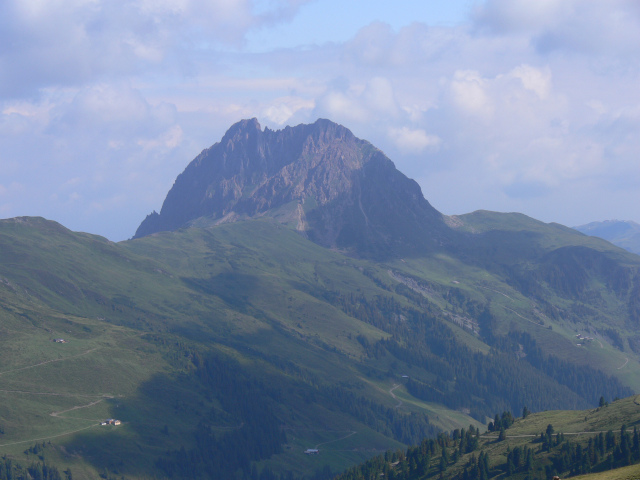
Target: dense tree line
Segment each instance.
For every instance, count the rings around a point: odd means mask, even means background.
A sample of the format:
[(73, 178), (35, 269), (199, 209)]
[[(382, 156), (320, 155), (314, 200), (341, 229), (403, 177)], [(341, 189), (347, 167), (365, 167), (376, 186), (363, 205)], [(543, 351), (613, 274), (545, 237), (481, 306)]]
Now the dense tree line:
[[(513, 424), (515, 420), (511, 412), (505, 411), (500, 415), (496, 414), (494, 420), (488, 424), (488, 430), (489, 432), (505, 430), (509, 428)], [(528, 408), (524, 407), (523, 412), (528, 412)], [(525, 416), (523, 413), (523, 417)]]
[[(483, 446), (496, 441), (494, 437), (485, 437), (479, 442), (479, 434), (472, 427), (467, 431), (455, 431), (450, 434), (439, 434), (436, 439), (424, 439), (421, 444), (405, 451), (389, 452), (350, 469), (338, 476), (336, 480), (365, 480), (383, 477), (395, 480), (418, 480), (434, 478), (445, 478), (453, 480), (487, 480), (498, 475), (504, 478), (527, 478), (534, 480), (548, 479), (555, 475), (564, 477), (618, 468), (640, 462), (640, 435), (635, 426), (632, 433), (623, 425), (618, 433), (611, 431), (600, 433), (580, 442), (567, 440), (562, 433), (555, 433), (551, 423), (538, 438), (527, 444), (507, 448), (506, 458), (501, 455), (490, 458)], [(504, 432), (503, 418), (509, 425), (513, 418), (508, 411), (501, 416), (496, 415), (497, 422)]]
[(0, 460), (0, 480), (63, 480), (63, 478), (70, 479), (71, 475), (69, 470), (64, 478), (55, 467), (42, 462), (33, 462), (27, 467), (24, 466), (4, 456)]
[[(417, 446), (409, 448), (405, 451), (387, 452), (383, 455), (377, 456), (364, 463), (349, 469), (342, 474), (336, 477), (336, 480), (361, 480), (377, 478), (381, 476), (394, 480), (420, 478), (429, 474), (443, 473), (451, 465), (456, 463), (462, 455), (475, 452), (479, 445), (478, 440), (480, 432), (471, 425), (468, 430), (463, 429), (448, 433), (441, 433), (434, 439), (423, 439)], [(473, 463), (471, 469), (478, 468), (484, 472), (489, 464), (483, 453), (478, 460), (472, 457), (473, 461), (469, 460), (469, 466)]]
[(196, 353), (192, 356), (196, 371), (196, 375), (202, 385), (220, 404), (225, 413), (232, 418), (237, 425), (221, 434), (211, 420), (216, 418), (215, 412), (201, 420), (194, 434), (196, 447), (188, 450), (184, 448), (169, 452), (157, 460), (156, 465), (166, 475), (171, 478), (233, 478), (239, 473), (247, 478), (251, 472), (252, 462), (267, 458), (273, 454), (281, 452), (286, 437), (272, 407), (274, 400), (279, 394), (276, 389), (247, 375), (245, 371), (234, 361), (211, 354), (203, 358)]
[[(408, 414), (382, 405), (362, 396), (358, 396), (344, 387), (314, 384), (312, 389), (307, 383), (275, 384), (255, 378), (233, 360), (214, 354), (202, 355), (196, 351), (190, 350), (184, 354), (190, 358), (195, 369), (194, 374), (202, 387), (214, 398), (221, 408), (213, 410), (201, 420), (194, 433), (195, 448), (183, 448), (168, 452), (156, 461), (156, 466), (169, 478), (242, 478), (262, 480), (287, 479), (292, 476), (288, 474), (280, 475), (267, 469), (258, 473), (255, 469), (255, 462), (282, 451), (282, 444), (287, 441), (274, 405), (283, 402), (282, 396), (296, 397), (306, 403), (318, 403), (329, 409), (347, 413), (376, 431), (407, 444), (417, 443), (425, 437), (433, 437), (441, 431), (430, 423), (425, 414)], [(222, 420), (230, 426), (228, 431), (221, 432), (217, 425)], [(317, 472), (317, 478), (327, 478), (323, 472)], [(289, 369), (292, 374), (301, 373), (293, 369)]]
[(606, 392), (613, 398), (624, 398), (634, 393), (630, 388), (625, 386), (616, 378), (605, 374), (599, 370), (586, 366), (580, 366), (569, 363), (551, 355), (545, 355), (534, 340), (528, 333), (520, 332), (512, 332), (509, 338), (522, 345), (526, 355), (524, 360), (561, 384), (565, 385), (578, 395), (588, 400), (591, 405), (596, 405), (602, 392)]
[[(446, 362), (449, 369), (431, 370), (437, 376), (431, 383), (412, 378), (407, 384), (408, 391), (417, 398), (442, 403), (454, 409), (469, 408), (472, 415), (479, 420), (491, 415), (492, 410), (518, 410), (527, 404), (534, 410), (540, 410), (566, 408), (587, 408), (589, 404), (573, 392), (552, 380), (525, 362), (517, 362), (513, 356), (503, 352), (493, 351), (488, 355), (471, 351), (463, 345), (453, 343), (440, 348), (440, 354), (434, 360), (426, 357), (431, 356), (427, 350), (411, 352), (411, 356), (425, 357), (426, 363)], [(400, 356), (406, 348), (392, 341), (387, 346), (395, 355)]]
[(347, 412), (374, 430), (406, 444), (415, 444), (427, 437), (433, 437), (442, 431), (430, 423), (427, 415), (414, 413), (408, 414), (401, 413), (394, 409), (376, 403), (362, 396), (358, 396), (347, 390), (338, 386), (327, 387), (322, 390), (325, 405), (331, 408)]
[(631, 292), (629, 297), (628, 308), (628, 314), (632, 324), (636, 325), (640, 324), (640, 273), (636, 273), (633, 279)]
[[(412, 378), (407, 385), (409, 392), (420, 399), (441, 403), (455, 409), (468, 408), (475, 418), (482, 420), (493, 412), (502, 410), (519, 411), (525, 404), (534, 411), (567, 408), (586, 408), (596, 404), (598, 398), (604, 390), (614, 397), (624, 397), (634, 393), (616, 379), (588, 366), (576, 366), (551, 355), (544, 355), (532, 337), (525, 333), (515, 333), (505, 336), (495, 336), (495, 322), (488, 310), (454, 292), (450, 296), (460, 308), (477, 316), (484, 340), (493, 348), (488, 355), (472, 351), (455, 337), (438, 310), (423, 297), (409, 289), (413, 294), (401, 291), (412, 300), (420, 301), (421, 311), (403, 307), (392, 297), (380, 295), (369, 299), (361, 295), (334, 295), (333, 303), (350, 315), (389, 333), (392, 337), (372, 344), (364, 337), (358, 339), (368, 357), (377, 359), (388, 353), (410, 365), (421, 367), (433, 375), (433, 379)], [(515, 354), (522, 344), (527, 356), (519, 362)]]
[(571, 475), (575, 475), (602, 471), (634, 464), (640, 462), (640, 438), (636, 426), (631, 434), (623, 424), (618, 435), (611, 430), (606, 433), (601, 433), (589, 439), (586, 444), (565, 441), (560, 443), (551, 457), (552, 467), (547, 470), (561, 473), (567, 472)]

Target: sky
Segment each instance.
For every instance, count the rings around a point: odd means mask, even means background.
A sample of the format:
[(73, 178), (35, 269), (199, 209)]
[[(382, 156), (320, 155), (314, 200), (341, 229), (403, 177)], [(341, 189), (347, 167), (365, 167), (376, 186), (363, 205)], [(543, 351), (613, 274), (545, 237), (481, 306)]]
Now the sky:
[(160, 208), (176, 177), (198, 153), (220, 140), (226, 130), (240, 119), (256, 117), (263, 128), (279, 129), (328, 117), (385, 152), (400, 171), (417, 181), (429, 203), (447, 216), (481, 209), (523, 213), (539, 220), (573, 226), (604, 219), (640, 220), (640, 3), (636, 0), (395, 0), (3, 0), (0, 4), (0, 217), (43, 216), (74, 230), (98, 234), (117, 242), (131, 237), (146, 215)]

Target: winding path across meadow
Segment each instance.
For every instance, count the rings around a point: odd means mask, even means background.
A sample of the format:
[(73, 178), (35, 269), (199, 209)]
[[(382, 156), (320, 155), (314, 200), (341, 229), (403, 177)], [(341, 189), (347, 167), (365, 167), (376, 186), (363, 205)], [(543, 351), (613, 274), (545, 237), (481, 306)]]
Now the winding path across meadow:
[[(60, 415), (72, 411), (93, 406), (109, 398), (114, 398), (114, 396), (109, 394), (80, 394), (66, 393), (44, 392), (34, 392), (19, 390), (0, 389), (0, 392), (25, 395), (48, 396), (71, 397), (98, 398), (97, 400), (84, 405), (78, 405), (65, 410), (49, 413), (50, 416), (58, 418), (77, 418), (75, 417), (65, 417)], [(0, 447), (43, 441), (72, 434), (95, 427), (100, 425), (95, 420), (83, 419), (79, 420), (92, 421), (91, 425), (77, 429), (43, 437), (17, 441), (3, 444), (0, 444)], [(62, 358), (54, 359), (1, 372), (0, 375), (24, 370), (53, 363), (80, 357), (88, 354), (100, 348), (96, 347), (78, 354)]]
[(49, 360), (35, 364), (17, 368), (1, 372), (0, 371), (0, 376), (5, 374), (19, 371), (44, 365), (51, 363), (63, 361), (75, 358), (86, 355), (98, 349), (100, 347), (95, 347), (79, 354), (74, 355), (67, 357)]
[(395, 384), (389, 391), (389, 393), (392, 397), (394, 400), (398, 400), (399, 403), (395, 406), (396, 409), (403, 405), (403, 402), (397, 398), (397, 396), (392, 392), (396, 389), (402, 385), (399, 384)]
[(330, 441), (321, 443), (316, 445), (314, 448), (314, 449), (318, 449), (320, 447), (318, 446), (326, 445), (332, 443), (337, 442), (341, 440), (345, 439), (357, 433), (356, 431), (351, 431), (350, 433), (345, 436), (342, 437), (335, 440)]
[(626, 357), (625, 356), (625, 360), (624, 364), (617, 368), (617, 369), (621, 369), (627, 365), (629, 361), (630, 360)]

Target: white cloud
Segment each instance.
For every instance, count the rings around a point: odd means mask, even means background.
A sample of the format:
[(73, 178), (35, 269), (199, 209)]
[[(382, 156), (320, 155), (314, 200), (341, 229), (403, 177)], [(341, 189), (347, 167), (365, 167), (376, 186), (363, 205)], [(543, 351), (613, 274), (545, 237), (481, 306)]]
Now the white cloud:
[(162, 74), (193, 74), (202, 53), (208, 53), (208, 63), (214, 62), (221, 46), (241, 47), (247, 31), (289, 20), (305, 0), (273, 0), (259, 9), (249, 0), (190, 0), (170, 1), (128, 0), (5, 0), (0, 5), (1, 24), (0, 43), (7, 46), (0, 49), (0, 93), (6, 98), (28, 97), (49, 86), (74, 86), (152, 72)]
[(597, 0), (490, 0), (476, 9), (476, 21), (479, 26), (501, 34), (527, 35), (533, 44), (542, 52), (561, 51), (592, 55), (622, 54), (628, 59), (638, 60), (634, 47), (640, 40), (640, 6), (636, 0), (611, 0), (604, 2)]
[(276, 99), (263, 109), (262, 116), (269, 122), (280, 126), (283, 125), (291, 119), (298, 113), (302, 111), (311, 111), (315, 106), (315, 102), (312, 100), (308, 100), (298, 97), (285, 97)]
[(146, 150), (151, 150), (160, 147), (171, 149), (179, 146), (183, 138), (183, 129), (178, 125), (174, 125), (166, 131), (161, 133), (158, 137), (150, 139), (139, 139), (137, 143)]
[(343, 92), (330, 91), (325, 95), (318, 99), (317, 105), (319, 114), (318, 116), (324, 116), (333, 119), (339, 119), (345, 123), (354, 122), (365, 122), (368, 117), (368, 112), (362, 105), (358, 98), (353, 95)]
[(572, 0), (538, 0), (533, 2), (524, 0), (490, 0), (476, 7), (475, 15), (477, 23), (500, 33), (512, 32), (526, 34), (557, 25), (561, 18), (572, 10)]
[(406, 127), (397, 128), (393, 127), (389, 129), (389, 135), (398, 148), (399, 150), (410, 153), (419, 153), (430, 147), (438, 147), (441, 142), (440, 138), (434, 135), (429, 135), (424, 129), (411, 129)]
[(512, 77), (521, 79), (523, 87), (536, 93), (541, 100), (547, 99), (551, 89), (551, 72), (549, 68), (539, 69), (524, 64), (513, 69), (510, 73)]
[(490, 117), (493, 112), (493, 106), (486, 92), (486, 82), (477, 71), (456, 71), (451, 82), (451, 93), (454, 105), (458, 107), (463, 113), (484, 117)]
[[(0, 160), (2, 208), (10, 215), (34, 214), (56, 218), (69, 227), (105, 233), (116, 239), (130, 236), (144, 215), (160, 206), (176, 175), (204, 148), (219, 140), (226, 129), (241, 118), (256, 117), (273, 129), (329, 117), (384, 150), (404, 173), (419, 179), (428, 200), (448, 214), (481, 208), (520, 210), (552, 220), (559, 214), (551, 199), (590, 205), (598, 197), (597, 211), (623, 209), (640, 201), (637, 153), (640, 149), (640, 66), (636, 52), (640, 39), (640, 3), (634, 0), (491, 0), (481, 3), (467, 24), (447, 27), (416, 23), (397, 29), (378, 21), (356, 31), (350, 41), (257, 53), (243, 50), (243, 40), (248, 31), (269, 32), (273, 26), (292, 18), (304, 2), (293, 0), (70, 0), (30, 1), (0, 1)], [(563, 209), (577, 216), (579, 207), (567, 204)], [(22, 184), (29, 195), (9, 186)], [(630, 217), (620, 210), (611, 216)]]
[(393, 116), (397, 116), (399, 110), (392, 85), (389, 79), (381, 77), (373, 77), (368, 83), (366, 88), (363, 93), (362, 97), (364, 102), (369, 109), (384, 115)]
[(148, 116), (150, 107), (142, 96), (140, 92), (127, 87), (121, 87), (111, 84), (99, 84), (80, 90), (63, 116), (63, 121), (74, 125), (83, 124), (93, 119), (92, 123), (109, 124), (118, 125), (129, 127), (133, 124), (138, 124)]
[(365, 122), (374, 123), (382, 119), (396, 118), (402, 111), (397, 102), (394, 88), (391, 81), (387, 78), (375, 76), (364, 83), (353, 83), (338, 81), (336, 85), (329, 85), (329, 89), (318, 99), (314, 113), (318, 116), (345, 122), (354, 122), (361, 123)]
[(388, 24), (381, 22), (376, 22), (360, 30), (353, 40), (347, 44), (346, 53), (348, 61), (377, 66), (384, 65), (388, 60), (395, 40), (395, 36)]

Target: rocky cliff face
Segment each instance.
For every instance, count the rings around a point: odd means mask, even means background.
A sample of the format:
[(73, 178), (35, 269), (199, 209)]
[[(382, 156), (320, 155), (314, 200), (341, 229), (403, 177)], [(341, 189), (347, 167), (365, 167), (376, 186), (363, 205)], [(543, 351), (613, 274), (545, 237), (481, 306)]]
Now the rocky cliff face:
[(169, 231), (193, 225), (203, 225), (253, 217), (268, 216), (295, 228), (314, 242), (328, 247), (342, 249), (352, 254), (367, 256), (380, 256), (428, 250), (445, 241), (449, 233), (441, 214), (425, 200), (417, 183), (400, 173), (386, 156), (368, 142), (358, 139), (347, 128), (326, 120), (319, 120), (313, 124), (286, 128), (278, 131), (262, 130), (256, 119), (239, 121), (229, 129), (220, 142), (205, 150), (179, 175), (167, 196), (159, 214), (154, 212), (142, 222), (134, 238), (162, 231)]

